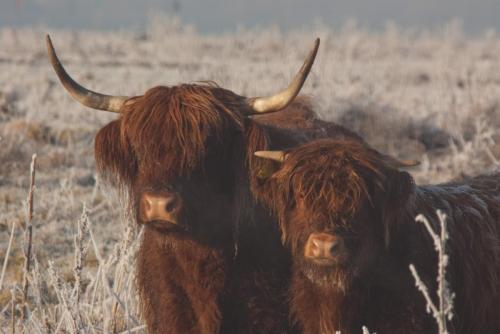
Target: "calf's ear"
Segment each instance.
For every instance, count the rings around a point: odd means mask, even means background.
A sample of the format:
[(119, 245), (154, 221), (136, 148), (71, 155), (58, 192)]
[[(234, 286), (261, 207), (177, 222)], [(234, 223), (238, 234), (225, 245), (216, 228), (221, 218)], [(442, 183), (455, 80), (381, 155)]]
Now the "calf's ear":
[(397, 224), (399, 218), (404, 215), (405, 208), (413, 195), (415, 190), (415, 184), (411, 175), (407, 171), (391, 170), (387, 176), (380, 204), (381, 205), (382, 221), (384, 228), (384, 242), (387, 249), (389, 247), (391, 238), (391, 232), (395, 224)]
[(387, 186), (389, 206), (393, 207), (397, 207), (401, 208), (405, 206), (407, 202), (413, 193), (414, 192), (415, 184), (413, 179), (409, 173), (405, 171), (400, 171), (398, 170), (393, 172), (391, 176), (388, 180)]
[(281, 165), (286, 158), (286, 154), (282, 151), (257, 151), (253, 154), (264, 161), (260, 165), (256, 175), (259, 179), (264, 180), (272, 176), (276, 172), (280, 169)]
[(271, 161), (265, 161), (264, 163), (260, 164), (259, 168), (257, 171), (256, 176), (261, 180), (265, 180), (271, 177), (274, 173), (278, 171), (280, 167), (278, 164)]

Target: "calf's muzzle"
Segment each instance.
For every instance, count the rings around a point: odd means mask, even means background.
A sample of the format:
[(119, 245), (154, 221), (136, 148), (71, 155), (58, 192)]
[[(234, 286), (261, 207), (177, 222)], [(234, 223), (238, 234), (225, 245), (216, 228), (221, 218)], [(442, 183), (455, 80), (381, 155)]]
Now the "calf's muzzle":
[(144, 223), (155, 221), (162, 221), (174, 224), (178, 224), (179, 213), (180, 213), (182, 206), (182, 200), (176, 193), (166, 192), (143, 192), (140, 199), (139, 212), (141, 220)]
[(332, 264), (341, 262), (345, 257), (345, 249), (343, 239), (340, 237), (332, 234), (326, 233), (311, 233), (306, 243), (304, 252), (304, 256), (309, 259), (315, 262), (320, 262), (326, 264)]

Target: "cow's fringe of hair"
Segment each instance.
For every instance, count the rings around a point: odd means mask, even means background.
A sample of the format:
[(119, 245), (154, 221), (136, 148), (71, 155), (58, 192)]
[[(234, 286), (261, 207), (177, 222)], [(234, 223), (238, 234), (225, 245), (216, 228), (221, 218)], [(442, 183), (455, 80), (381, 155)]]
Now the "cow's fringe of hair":
[(147, 91), (144, 95), (131, 98), (122, 109), (121, 118), (109, 124), (98, 132), (95, 142), (95, 155), (98, 167), (105, 174), (119, 176), (119, 182), (129, 186), (135, 178), (139, 168), (139, 160), (142, 177), (155, 178), (159, 171), (172, 170), (180, 174), (188, 174), (195, 168), (206, 153), (205, 146), (208, 139), (213, 137), (216, 144), (221, 141), (226, 129), (230, 127), (243, 128), (243, 116), (232, 111), (237, 110), (247, 112), (244, 98), (212, 84), (186, 84), (173, 87), (158, 86)]

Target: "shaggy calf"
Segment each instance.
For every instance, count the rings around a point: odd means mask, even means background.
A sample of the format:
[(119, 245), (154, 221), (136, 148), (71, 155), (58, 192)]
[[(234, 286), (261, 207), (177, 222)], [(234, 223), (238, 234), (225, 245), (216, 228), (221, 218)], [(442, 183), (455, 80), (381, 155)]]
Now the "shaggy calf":
[(454, 316), (449, 325), (451, 333), (500, 333), (500, 234), (500, 173), (475, 177), (459, 182), (417, 187), (408, 172), (398, 170), (403, 164), (370, 148), (363, 143), (350, 140), (329, 140), (325, 139), (309, 143), (287, 152), (257, 152), (255, 155), (277, 161), (275, 171), (262, 181), (257, 196), (278, 214), (283, 241), (291, 251), (293, 258), (293, 275), (290, 292), (291, 308), (294, 318), (305, 333), (360, 333), (363, 324), (376, 333), (437, 333), (437, 327), (431, 316), (427, 314), (424, 299), (417, 290), (409, 270), (409, 264), (414, 264), (424, 282), (432, 292), (436, 291), (437, 259), (432, 241), (423, 224), (415, 222), (415, 216), (422, 214), (431, 219), (435, 230), (440, 230), (435, 210), (440, 209), (447, 214), (449, 235), (446, 251), (450, 258), (447, 278), (455, 295)]
[[(64, 86), (74, 98), (86, 106), (118, 113), (119, 117), (99, 130), (95, 140), (95, 156), (99, 170), (116, 181), (127, 192), (138, 223), (145, 227), (137, 262), (137, 278), (143, 313), (150, 333), (285, 333), (295, 331), (289, 325), (288, 305), (284, 301), (290, 276), (291, 261), (280, 241), (278, 228), (268, 211), (253, 201), (251, 191), (257, 177), (269, 168), (269, 162), (253, 157), (253, 151), (291, 147), (311, 139), (332, 136), (360, 138), (339, 126), (317, 120), (305, 99), (295, 99), (311, 67), (319, 45), (317, 40), (300, 71), (286, 90), (266, 98), (246, 98), (211, 83), (155, 87), (136, 97), (109, 96), (87, 90), (73, 80), (62, 67), (48, 38), (48, 52), (54, 68)], [(268, 115), (262, 113), (279, 111)]]

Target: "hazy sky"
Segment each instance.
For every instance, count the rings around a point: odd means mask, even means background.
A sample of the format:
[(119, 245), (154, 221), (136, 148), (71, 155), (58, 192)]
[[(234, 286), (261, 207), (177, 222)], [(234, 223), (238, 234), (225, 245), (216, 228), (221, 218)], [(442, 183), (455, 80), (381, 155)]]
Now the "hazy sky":
[(341, 26), (345, 21), (351, 18), (356, 19), (359, 25), (370, 29), (383, 27), (387, 21), (393, 21), (402, 26), (423, 28), (439, 26), (455, 18), (461, 19), (464, 29), (468, 33), (479, 33), (492, 28), (500, 32), (500, 0), (308, 0), (254, 0), (250, 1), (238, 0), (0, 0), (0, 27), (11, 26), (36, 25), (40, 24), (55, 27), (97, 29), (113, 29), (120, 28), (142, 30), (151, 14), (160, 12), (175, 13), (185, 22), (194, 24), (199, 32), (213, 32), (230, 31), (239, 26), (251, 27), (257, 25), (277, 25), (285, 29), (310, 25), (316, 18), (335, 27)]

